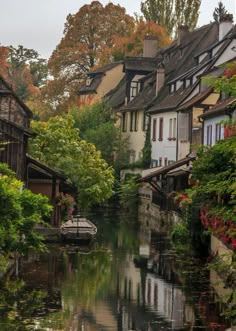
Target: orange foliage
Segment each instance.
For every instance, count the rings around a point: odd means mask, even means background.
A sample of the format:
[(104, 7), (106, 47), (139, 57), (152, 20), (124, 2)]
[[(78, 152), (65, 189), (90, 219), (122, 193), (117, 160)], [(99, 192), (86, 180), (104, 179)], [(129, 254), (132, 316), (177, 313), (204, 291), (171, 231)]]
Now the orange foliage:
[(7, 63), (8, 54), (9, 56), (9, 51), (7, 47), (1, 46), (0, 47), (0, 74), (4, 79), (8, 81), (9, 70), (10, 66), (8, 62)]
[(134, 32), (130, 36), (126, 37), (114, 36), (114, 44), (113, 48), (108, 48), (104, 49), (103, 54), (101, 61), (101, 65), (107, 64), (108, 59), (112, 57), (115, 61), (123, 59), (126, 56), (141, 56), (143, 53), (143, 41), (145, 36), (148, 35), (154, 37), (157, 41), (158, 48), (162, 48), (168, 46), (171, 42), (166, 29), (158, 25), (151, 21), (147, 22), (141, 21), (136, 26)]

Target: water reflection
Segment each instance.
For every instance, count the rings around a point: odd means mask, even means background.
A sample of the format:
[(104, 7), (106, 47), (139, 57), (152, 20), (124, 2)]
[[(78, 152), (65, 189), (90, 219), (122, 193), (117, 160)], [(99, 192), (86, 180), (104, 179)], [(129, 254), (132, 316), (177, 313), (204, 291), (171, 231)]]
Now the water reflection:
[(96, 216), (94, 220), (98, 226), (98, 236), (95, 243), (89, 247), (63, 246), (50, 246), (48, 254), (32, 256), (21, 265), (21, 277), (17, 281), (11, 278), (1, 285), (0, 297), (0, 330), (26, 330), (57, 331), (61, 330), (76, 331), (145, 331), (168, 330), (225, 330), (225, 325), (219, 320), (219, 315), (213, 302), (212, 292), (209, 286), (209, 274), (200, 262), (190, 256), (177, 256), (171, 245), (170, 241), (164, 232), (154, 232), (155, 226), (142, 226), (132, 219), (124, 219)]

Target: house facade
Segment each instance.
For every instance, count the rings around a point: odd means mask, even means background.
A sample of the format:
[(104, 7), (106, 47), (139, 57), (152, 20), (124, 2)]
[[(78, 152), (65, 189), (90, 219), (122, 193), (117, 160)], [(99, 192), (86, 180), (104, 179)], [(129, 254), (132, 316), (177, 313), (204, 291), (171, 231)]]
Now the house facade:
[(227, 125), (224, 123), (231, 120), (234, 115), (236, 98), (228, 98), (223, 101), (218, 103), (210, 109), (206, 111), (200, 116), (200, 120), (203, 124), (203, 144), (209, 146), (213, 146), (219, 141), (227, 137), (228, 133), (227, 132)]
[[(198, 75), (202, 72), (207, 65), (208, 58), (201, 59), (204, 63), (196, 62), (195, 56), (198, 52), (215, 43), (218, 39), (218, 25), (213, 23), (190, 32), (184, 27), (180, 27), (178, 39), (168, 48), (160, 51), (163, 58), (163, 67), (165, 70), (164, 81), (162, 78), (162, 85), (159, 89), (157, 85), (160, 75), (157, 69), (156, 90), (156, 96), (147, 109), (147, 113), (151, 116), (152, 144), (152, 158), (151, 167), (163, 167), (183, 158), (189, 153), (189, 148), (191, 137), (188, 130), (193, 126), (190, 118), (190, 114), (186, 111), (179, 113), (178, 109), (181, 104), (194, 97), (199, 91), (197, 87), (199, 83)], [(200, 131), (198, 131), (199, 122), (197, 121), (200, 110), (196, 109), (194, 113), (194, 133), (200, 137)], [(180, 142), (181, 144), (181, 153), (180, 150)]]
[(32, 112), (28, 108), (15, 94), (10, 87), (5, 81), (4, 79), (0, 77), (0, 141), (6, 143), (4, 147), (0, 153), (0, 162), (7, 163), (11, 169), (15, 171), (17, 178), (25, 182), (27, 176), (26, 161), (26, 155), (28, 142), (28, 138), (31, 136), (29, 127), (32, 116)]
[(123, 64), (122, 60), (117, 62), (111, 63), (94, 71), (89, 72), (83, 86), (79, 89), (80, 101), (80, 105), (89, 105), (94, 103), (102, 99), (109, 91), (113, 89), (117, 86), (124, 76), (123, 68)]

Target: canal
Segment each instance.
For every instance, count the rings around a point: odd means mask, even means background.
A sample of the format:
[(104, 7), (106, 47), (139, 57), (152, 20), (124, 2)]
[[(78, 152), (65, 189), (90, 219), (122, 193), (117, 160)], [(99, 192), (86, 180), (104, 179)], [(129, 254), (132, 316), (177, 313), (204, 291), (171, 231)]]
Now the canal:
[(49, 244), (48, 252), (38, 255), (32, 255), (25, 260), (21, 262), (19, 277), (9, 276), (1, 283), (0, 296), (0, 331), (22, 331), (26, 330), (57, 331), (61, 330), (72, 331), (140, 331), (173, 330), (226, 330), (226, 326), (220, 318), (219, 308), (215, 302), (215, 295), (209, 283), (209, 272), (204, 263), (189, 252), (177, 253), (172, 244), (169, 235), (161, 230), (155, 224), (125, 216), (105, 215), (92, 215), (91, 219), (97, 224), (98, 233), (95, 241), (88, 246), (64, 245)]

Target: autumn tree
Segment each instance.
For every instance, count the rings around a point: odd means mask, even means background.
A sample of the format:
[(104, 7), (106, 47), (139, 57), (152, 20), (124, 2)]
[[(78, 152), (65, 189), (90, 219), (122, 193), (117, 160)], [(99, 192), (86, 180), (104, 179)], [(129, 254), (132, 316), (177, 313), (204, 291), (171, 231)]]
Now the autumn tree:
[[(112, 48), (114, 44), (114, 36), (118, 36), (122, 37), (129, 36), (134, 27), (134, 18), (128, 15), (123, 7), (109, 3), (104, 6), (98, 1), (93, 1), (91, 4), (82, 6), (76, 14), (68, 16), (65, 24), (64, 35), (61, 41), (52, 54), (49, 60), (49, 67), (54, 79), (48, 89), (53, 88), (57, 84), (56, 80), (64, 80), (64, 84), (60, 84), (59, 95), (68, 98), (76, 95), (81, 79), (92, 67), (99, 65), (104, 48)], [(70, 92), (68, 96), (68, 88)]]
[(20, 45), (17, 47), (10, 46), (9, 48), (9, 52), (8, 61), (12, 66), (13, 67), (17, 69), (18, 68), (28, 67), (30, 73), (32, 77), (32, 81), (34, 85), (34, 86), (39, 87), (43, 86), (45, 83), (48, 77), (48, 73), (47, 60), (43, 58), (41, 58), (38, 52), (33, 49), (29, 49), (24, 47)]
[(9, 75), (8, 79), (17, 95), (24, 101), (28, 100), (37, 96), (40, 92), (39, 88), (44, 85), (48, 75), (47, 63), (46, 60), (40, 57), (37, 51), (23, 47), (21, 44), (17, 47), (12, 46), (8, 47), (9, 53), (7, 61), (10, 65)]
[(222, 2), (220, 2), (222, 1), (218, 2), (218, 7), (215, 7), (215, 9), (213, 13), (213, 17), (215, 21), (219, 23), (222, 17), (226, 15), (227, 13), (228, 15), (228, 12)]
[(161, 26), (166, 27), (169, 34), (171, 36), (176, 32), (178, 25), (187, 25), (191, 30), (195, 28), (198, 20), (199, 13), (199, 9), (201, 4), (201, 0), (145, 0), (141, 2), (141, 11), (147, 21), (152, 21)]
[(12, 87), (15, 93), (25, 102), (36, 97), (41, 93), (39, 88), (43, 86), (48, 76), (47, 62), (39, 56), (38, 52), (32, 49), (24, 48), (21, 44), (17, 47), (9, 46), (10, 47), (0, 46), (0, 73), (3, 77)]
[(4, 46), (0, 46), (0, 75), (6, 80), (8, 80), (9, 76), (9, 71), (10, 65), (7, 61), (7, 59), (9, 54), (9, 50), (8, 48)]
[[(110, 49), (110, 52), (114, 60), (116, 61), (124, 59), (125, 56), (142, 56), (143, 52), (143, 41), (146, 35), (150, 35), (157, 40), (157, 44), (158, 48), (162, 48), (167, 46), (171, 42), (166, 29), (162, 26), (158, 25), (151, 21), (145, 22), (146, 21), (137, 22), (134, 31), (130, 36), (126, 37), (118, 37), (120, 36), (115, 37), (115, 43), (112, 49)], [(103, 54), (104, 58), (109, 54), (109, 50)]]

